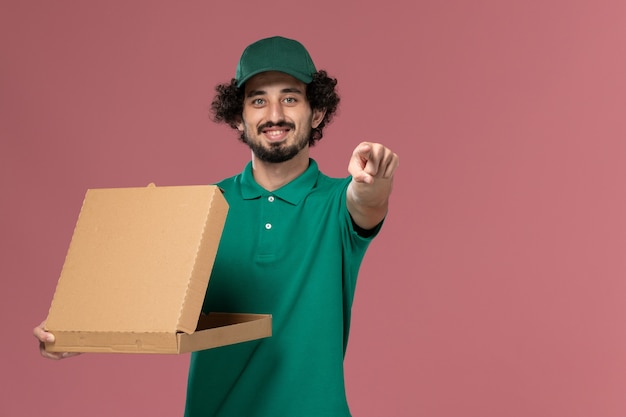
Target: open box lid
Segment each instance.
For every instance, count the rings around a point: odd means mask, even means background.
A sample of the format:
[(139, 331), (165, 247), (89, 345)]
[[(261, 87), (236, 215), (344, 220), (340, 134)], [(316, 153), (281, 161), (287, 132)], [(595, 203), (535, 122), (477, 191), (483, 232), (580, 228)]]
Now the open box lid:
[[(228, 206), (219, 188), (213, 185), (157, 187), (130, 188), (90, 189), (86, 194), (51, 305), (45, 328), (56, 336), (55, 344), (45, 346), (50, 351), (108, 351), (157, 352), (170, 351), (172, 347), (162, 346), (177, 341), (179, 332), (191, 335), (196, 331), (215, 256), (228, 210)], [(246, 315), (244, 322), (255, 321)], [(247, 339), (245, 333), (238, 339)]]

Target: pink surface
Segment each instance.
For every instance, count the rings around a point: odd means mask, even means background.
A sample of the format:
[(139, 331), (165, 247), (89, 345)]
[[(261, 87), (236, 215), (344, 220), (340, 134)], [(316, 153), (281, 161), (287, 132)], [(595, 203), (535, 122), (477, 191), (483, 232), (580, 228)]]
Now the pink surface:
[(354, 309), (352, 335), (346, 361), (347, 390), (354, 417), (528, 417), (621, 417), (626, 415), (626, 115), (626, 2), (616, 1), (451, 2), (385, 2), (369, 5), (324, 1), (292, 9), (291, 3), (140, 2), (4, 1), (0, 6), (0, 57), (1, 313), (3, 320), (0, 416), (173, 416), (182, 414), (188, 356), (87, 355), (58, 363), (40, 358), (30, 330), (46, 316), (85, 189), (99, 187), (211, 183), (239, 171), (250, 157), (230, 129), (210, 123), (207, 114), (214, 85), (232, 78), (241, 49), (258, 38), (278, 34), (298, 38), (310, 49), (318, 67), (339, 78), (342, 110), (312, 154), (329, 175), (345, 175), (349, 154), (360, 140), (383, 141), (401, 156), (390, 214), (382, 234), (373, 244), (363, 266)]

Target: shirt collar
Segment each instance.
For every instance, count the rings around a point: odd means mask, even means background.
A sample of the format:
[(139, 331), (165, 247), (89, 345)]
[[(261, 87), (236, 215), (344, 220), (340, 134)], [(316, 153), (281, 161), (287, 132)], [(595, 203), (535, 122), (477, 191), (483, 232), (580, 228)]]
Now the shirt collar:
[(262, 196), (271, 194), (285, 201), (294, 205), (299, 204), (315, 185), (319, 175), (319, 169), (317, 164), (313, 159), (309, 159), (309, 166), (302, 174), (290, 182), (278, 189), (272, 192), (267, 191), (254, 180), (252, 168), (252, 162), (248, 163), (242, 173), (241, 179), (242, 191), (242, 195), (244, 199), (254, 199)]

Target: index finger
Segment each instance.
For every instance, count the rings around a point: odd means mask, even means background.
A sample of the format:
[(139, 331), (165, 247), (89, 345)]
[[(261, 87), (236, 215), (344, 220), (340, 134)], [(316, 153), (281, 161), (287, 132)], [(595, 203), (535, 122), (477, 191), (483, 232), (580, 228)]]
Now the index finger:
[(361, 158), (365, 160), (369, 160), (371, 157), (373, 148), (371, 143), (367, 142), (362, 142), (355, 148), (354, 153), (361, 157)]

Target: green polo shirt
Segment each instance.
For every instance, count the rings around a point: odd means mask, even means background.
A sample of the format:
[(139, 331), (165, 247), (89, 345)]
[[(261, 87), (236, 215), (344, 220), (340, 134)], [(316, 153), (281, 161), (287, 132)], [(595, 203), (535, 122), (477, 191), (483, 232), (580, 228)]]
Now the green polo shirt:
[(368, 237), (362, 237), (355, 230), (346, 206), (346, 190), (351, 178), (331, 178), (320, 172), (315, 161), (311, 159), (308, 169), (300, 176), (280, 189), (270, 192), (258, 185), (253, 178), (251, 162), (240, 175), (226, 179), (219, 183), (229, 204), (229, 210), (205, 300), (205, 312), (213, 311), (273, 314), (273, 337), (193, 353), (191, 357), (185, 417), (350, 417), (344, 386), (343, 362), (349, 331), (351, 309), (359, 267), (368, 245), (378, 229)]

